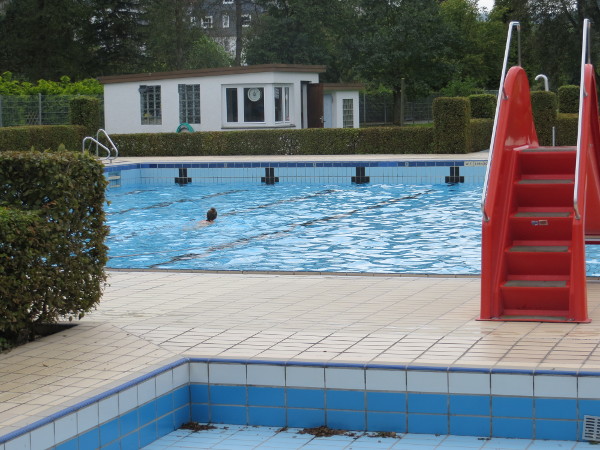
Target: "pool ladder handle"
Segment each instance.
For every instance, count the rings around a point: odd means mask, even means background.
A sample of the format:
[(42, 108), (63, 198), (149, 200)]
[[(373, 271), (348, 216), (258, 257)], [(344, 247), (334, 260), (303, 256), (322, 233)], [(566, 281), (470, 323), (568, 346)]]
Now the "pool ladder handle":
[[(82, 152), (86, 150), (86, 143), (90, 141), (90, 147), (92, 143), (96, 143), (96, 157), (99, 157), (99, 147), (103, 148), (107, 152), (107, 156), (101, 159), (106, 160), (110, 163), (118, 157), (118, 149), (108, 134), (104, 129), (99, 129), (96, 134), (96, 137), (88, 136), (83, 139), (82, 144)], [(110, 144), (110, 148), (103, 144), (99, 140), (100, 134), (103, 134)]]

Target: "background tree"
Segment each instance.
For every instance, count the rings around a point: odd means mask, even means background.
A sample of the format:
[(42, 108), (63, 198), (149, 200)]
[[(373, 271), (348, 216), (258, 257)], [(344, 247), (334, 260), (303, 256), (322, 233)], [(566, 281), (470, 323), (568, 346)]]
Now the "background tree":
[(451, 34), (441, 16), (437, 0), (404, 0), (400, 2), (383, 2), (379, 0), (362, 0), (360, 19), (361, 28), (364, 32), (357, 44), (358, 52), (357, 68), (363, 79), (376, 86), (381, 85), (391, 90), (394, 95), (394, 122), (398, 123), (400, 118), (401, 78), (406, 79), (407, 93), (411, 98), (418, 98), (442, 87), (450, 80), (454, 69), (449, 61), (449, 50), (446, 44)]

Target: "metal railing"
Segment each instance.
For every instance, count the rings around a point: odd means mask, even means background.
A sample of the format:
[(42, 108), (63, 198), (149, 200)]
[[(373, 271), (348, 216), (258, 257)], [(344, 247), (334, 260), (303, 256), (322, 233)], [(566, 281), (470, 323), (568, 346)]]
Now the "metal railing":
[(580, 220), (579, 201), (578, 194), (580, 174), (580, 157), (582, 150), (582, 145), (583, 115), (584, 99), (588, 95), (585, 89), (585, 65), (591, 63), (590, 38), (590, 32), (591, 28), (589, 19), (584, 19), (582, 40), (581, 61), (580, 84), (579, 111), (576, 156), (576, 163), (574, 185), (573, 205), (576, 220)]
[[(82, 142), (82, 152), (90, 148), (94, 143), (96, 146), (96, 157), (99, 157), (99, 149), (102, 148), (107, 152), (107, 156), (100, 159), (107, 160), (110, 162), (118, 157), (118, 149), (108, 134), (104, 129), (99, 129), (97, 132), (96, 137), (89, 136), (84, 138)], [(110, 148), (107, 146), (101, 143), (99, 139), (101, 134), (109, 141)], [(87, 148), (86, 143), (90, 142)]]
[(504, 86), (512, 38), (513, 28), (517, 28), (518, 42), (518, 66), (521, 66), (520, 22), (512, 21), (509, 25), (508, 33), (506, 43), (500, 82), (497, 101), (495, 116), (492, 133), (487, 166), (482, 195), (481, 205), (481, 209), (484, 221), (489, 221), (489, 217), (486, 212), (485, 205), (487, 197), (489, 177), (491, 167), (493, 158), (494, 148), (500, 109), (502, 100), (506, 100), (507, 98), (504, 90)]

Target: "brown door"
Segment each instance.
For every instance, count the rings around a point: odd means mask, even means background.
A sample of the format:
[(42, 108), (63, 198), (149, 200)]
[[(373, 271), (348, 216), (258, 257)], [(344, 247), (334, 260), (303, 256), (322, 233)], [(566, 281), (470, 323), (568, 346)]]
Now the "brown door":
[(307, 120), (309, 128), (323, 128), (324, 124), (323, 93), (323, 84), (311, 84), (313, 83), (307, 85)]

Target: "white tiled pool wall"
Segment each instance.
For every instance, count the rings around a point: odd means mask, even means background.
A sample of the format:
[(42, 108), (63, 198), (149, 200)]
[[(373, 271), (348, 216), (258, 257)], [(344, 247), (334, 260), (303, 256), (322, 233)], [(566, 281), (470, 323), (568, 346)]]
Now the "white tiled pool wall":
[(20, 430), (0, 438), (0, 450), (29, 449), (110, 449), (142, 447), (171, 432), (190, 420), (202, 423), (213, 423), (305, 428), (325, 425), (337, 429), (479, 436), (492, 437), (563, 440), (581, 440), (583, 416), (600, 416), (600, 373), (582, 373), (517, 370), (335, 364), (223, 360), (191, 358), (178, 361)]
[(224, 183), (256, 183), (279, 184), (292, 183), (315, 184), (352, 184), (352, 182), (426, 184), (435, 184), (451, 182), (458, 182), (482, 184), (484, 179), (487, 161), (441, 161), (429, 160), (425, 161), (305, 162), (285, 162), (237, 163), (233, 162), (213, 163), (145, 163), (125, 164), (106, 167), (105, 172), (110, 178), (121, 177), (116, 180), (112, 180), (110, 184), (124, 186), (135, 184), (170, 185), (177, 182), (181, 184)]

